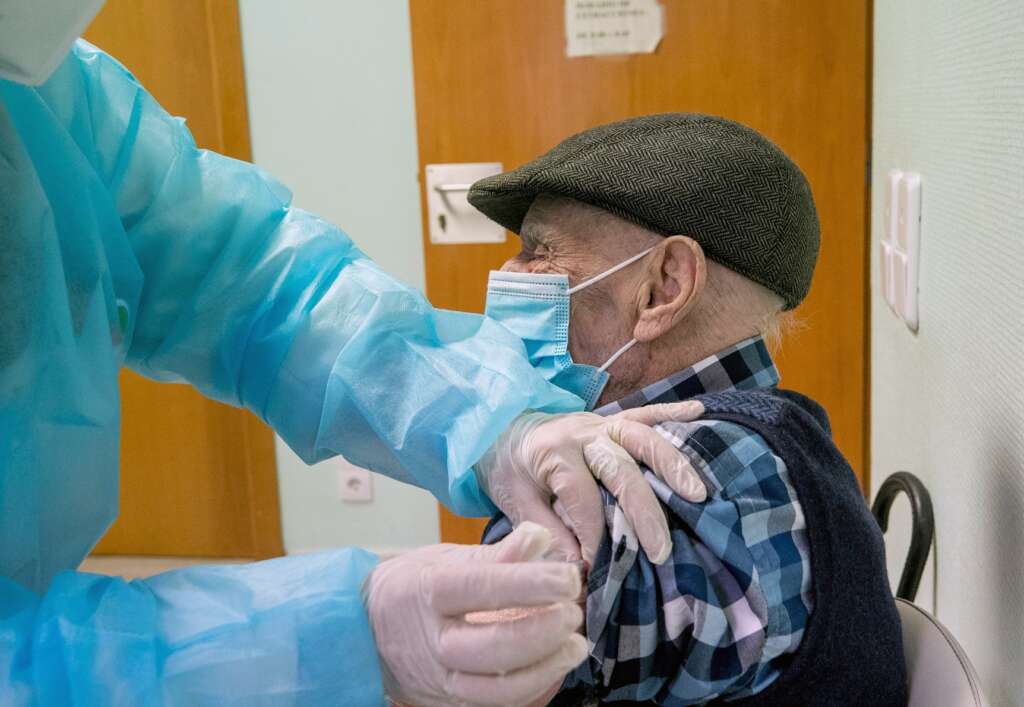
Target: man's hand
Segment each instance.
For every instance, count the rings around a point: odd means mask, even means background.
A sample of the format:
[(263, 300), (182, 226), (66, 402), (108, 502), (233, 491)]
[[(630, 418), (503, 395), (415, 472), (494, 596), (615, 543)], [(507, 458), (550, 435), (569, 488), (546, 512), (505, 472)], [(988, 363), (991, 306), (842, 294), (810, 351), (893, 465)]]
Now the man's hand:
[(706, 498), (706, 488), (687, 458), (651, 427), (663, 421), (691, 421), (703, 414), (703, 406), (698, 400), (639, 407), (606, 417), (585, 413), (558, 415), (526, 412), (513, 422), (475, 468), (481, 488), (515, 525), (531, 520), (549, 529), (554, 539), (554, 554), (570, 560), (593, 562), (604, 531), (604, 511), (595, 477), (618, 501), (620, 507), (637, 534), (638, 540), (652, 562), (663, 563), (671, 554), (671, 541), (665, 516), (654, 493), (640, 471), (637, 461), (644, 463), (679, 496), (698, 503)]
[[(406, 553), (377, 566), (364, 582), (363, 593), (379, 654), (387, 694), (394, 700), (430, 707), (436, 705), (527, 705), (543, 695), (587, 656), (586, 640), (576, 632), (584, 618), (575, 601), (582, 588), (578, 568), (566, 563), (535, 561), (546, 553), (551, 543), (550, 532), (527, 522), (495, 546), (434, 545)], [(465, 614), (522, 607), (546, 607), (516, 619), (487, 623), (467, 621)]]

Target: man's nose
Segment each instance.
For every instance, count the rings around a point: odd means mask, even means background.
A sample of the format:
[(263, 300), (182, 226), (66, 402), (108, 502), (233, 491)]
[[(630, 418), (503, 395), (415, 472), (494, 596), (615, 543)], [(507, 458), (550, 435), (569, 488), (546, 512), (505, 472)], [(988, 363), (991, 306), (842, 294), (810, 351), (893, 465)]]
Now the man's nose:
[(527, 264), (515, 258), (510, 258), (500, 267), (500, 271), (511, 272), (517, 272), (522, 273), (530, 271)]

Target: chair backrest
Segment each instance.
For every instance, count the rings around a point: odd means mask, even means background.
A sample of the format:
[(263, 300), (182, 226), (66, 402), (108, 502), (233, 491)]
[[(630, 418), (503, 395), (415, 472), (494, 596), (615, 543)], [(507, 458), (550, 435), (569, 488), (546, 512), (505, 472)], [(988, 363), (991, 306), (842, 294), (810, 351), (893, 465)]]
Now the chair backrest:
[(933, 707), (940, 705), (951, 707), (988, 707), (977, 673), (960, 645), (948, 630), (932, 615), (909, 601), (897, 598), (896, 602), (902, 625), (904, 649), (910, 686), (909, 707)]

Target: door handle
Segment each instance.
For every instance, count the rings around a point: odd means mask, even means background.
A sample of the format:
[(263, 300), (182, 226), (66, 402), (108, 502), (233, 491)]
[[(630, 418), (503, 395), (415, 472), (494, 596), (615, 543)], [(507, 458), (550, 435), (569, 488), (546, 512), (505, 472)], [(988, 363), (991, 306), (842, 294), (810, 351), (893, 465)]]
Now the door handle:
[(433, 187), (438, 193), (458, 192), (468, 192), (471, 188), (472, 184), (456, 183), (451, 183), (447, 184), (439, 184)]

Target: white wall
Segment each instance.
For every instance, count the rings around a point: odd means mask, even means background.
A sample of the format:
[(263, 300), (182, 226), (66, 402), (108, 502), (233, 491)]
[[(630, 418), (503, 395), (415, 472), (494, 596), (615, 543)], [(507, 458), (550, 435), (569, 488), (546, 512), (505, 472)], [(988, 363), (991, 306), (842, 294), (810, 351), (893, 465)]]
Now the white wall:
[[(875, 0), (872, 233), (874, 245), (881, 235), (885, 174), (893, 166), (923, 174), (922, 248), (919, 334), (913, 335), (889, 311), (879, 294), (877, 246), (872, 249), (872, 474), (875, 490), (887, 474), (904, 468), (920, 476), (932, 492), (937, 524), (937, 559), (918, 600), (933, 609), (960, 640), (979, 671), (993, 705), (1024, 705), (1024, 4), (1019, 0)], [(904, 527), (889, 530), (890, 567), (901, 566), (908, 536)]]
[[(425, 286), (417, 178), (418, 169), (408, 2), (337, 2), (333, 0), (240, 0), (242, 35), (254, 161), (294, 190), (295, 203), (341, 226), (365, 252), (398, 278), (419, 288)], [(340, 462), (325, 462), (310, 470), (278, 439), (277, 452), (285, 547), (290, 553), (340, 545), (356, 545), (387, 551), (439, 541), (437, 504), (427, 493), (375, 476), (373, 501), (370, 505), (348, 504), (338, 501), (334, 471)]]

